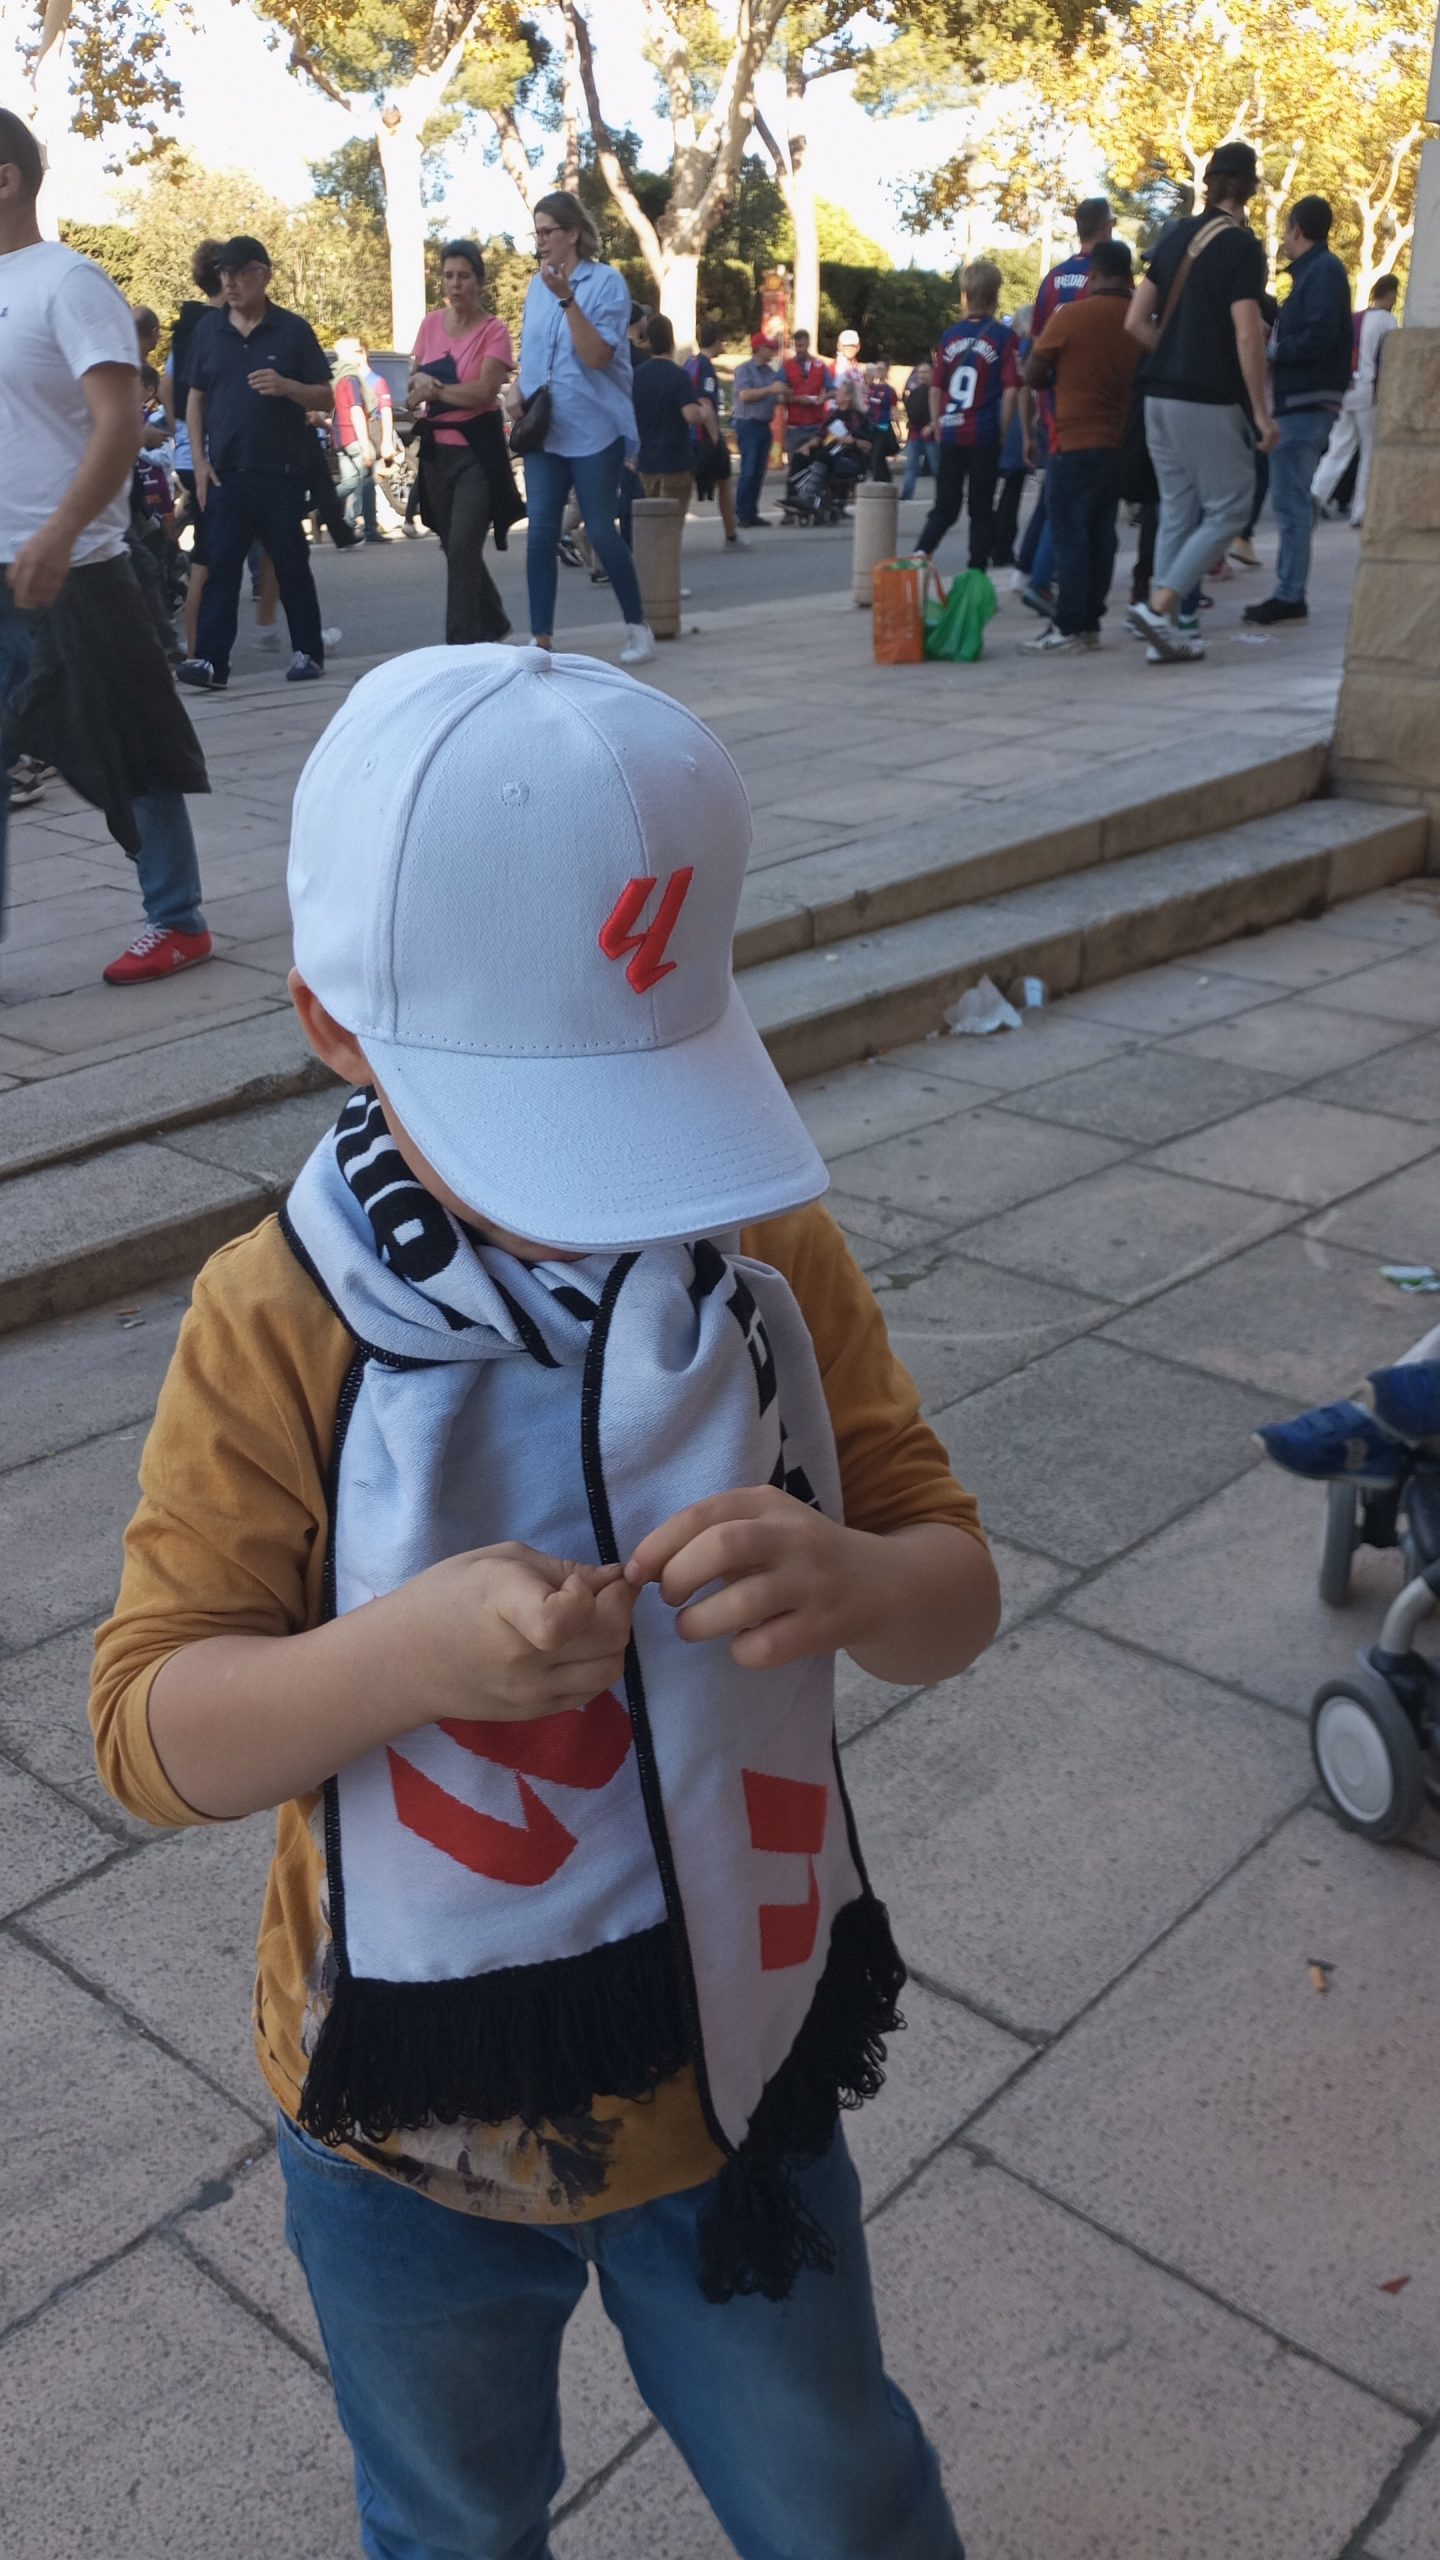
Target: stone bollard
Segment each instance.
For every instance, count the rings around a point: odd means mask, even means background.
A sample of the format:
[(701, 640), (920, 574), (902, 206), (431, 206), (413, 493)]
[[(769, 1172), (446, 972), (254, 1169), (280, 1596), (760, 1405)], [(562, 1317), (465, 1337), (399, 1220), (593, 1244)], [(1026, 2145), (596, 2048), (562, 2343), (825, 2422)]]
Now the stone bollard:
[(639, 497), (632, 508), (633, 550), (646, 618), (656, 639), (674, 639), (680, 632), (680, 564), (684, 514), (674, 499)]
[(859, 483), (854, 492), (854, 532), (852, 594), (855, 605), (867, 608), (872, 605), (872, 574), (876, 565), (895, 556), (898, 538), (898, 490), (894, 483), (872, 480)]

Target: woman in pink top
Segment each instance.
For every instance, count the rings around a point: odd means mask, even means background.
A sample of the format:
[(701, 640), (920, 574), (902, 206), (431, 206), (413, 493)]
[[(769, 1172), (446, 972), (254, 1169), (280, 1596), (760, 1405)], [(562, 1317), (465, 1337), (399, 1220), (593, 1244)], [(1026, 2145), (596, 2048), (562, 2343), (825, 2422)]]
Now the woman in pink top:
[(515, 359), (505, 323), (482, 308), (485, 262), (475, 243), (458, 239), (445, 245), (442, 262), (443, 307), (425, 317), (413, 349), (408, 404), (421, 421), (420, 512), (438, 535), (447, 559), (446, 643), (461, 644), (504, 640), (511, 626), (484, 557), (485, 539), (493, 528), (498, 548), (504, 549), (506, 530), (523, 512), (510, 467), (498, 397)]

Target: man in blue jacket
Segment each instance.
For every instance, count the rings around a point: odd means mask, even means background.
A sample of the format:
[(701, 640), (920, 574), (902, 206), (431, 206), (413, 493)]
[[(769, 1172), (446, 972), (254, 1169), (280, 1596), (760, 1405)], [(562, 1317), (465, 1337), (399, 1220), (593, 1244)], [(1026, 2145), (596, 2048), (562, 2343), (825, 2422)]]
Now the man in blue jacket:
[(1288, 217), (1283, 244), (1292, 289), (1280, 310), (1271, 347), (1273, 405), (1280, 435), (1270, 461), (1270, 496), (1280, 534), (1275, 594), (1245, 611), (1244, 620), (1263, 625), (1305, 621), (1313, 520), (1311, 483), (1348, 388), (1352, 357), (1351, 297), (1344, 267), (1327, 245), (1332, 223), (1332, 207), (1320, 196), (1303, 197)]

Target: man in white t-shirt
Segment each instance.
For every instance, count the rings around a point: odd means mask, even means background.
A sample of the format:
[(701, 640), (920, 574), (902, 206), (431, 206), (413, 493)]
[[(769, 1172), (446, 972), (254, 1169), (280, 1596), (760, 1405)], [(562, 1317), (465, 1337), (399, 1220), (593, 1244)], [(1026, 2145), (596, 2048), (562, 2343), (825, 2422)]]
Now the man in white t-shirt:
[(1354, 492), (1349, 511), (1349, 524), (1356, 529), (1363, 521), (1377, 424), (1378, 376), (1385, 339), (1397, 326), (1398, 277), (1392, 274), (1381, 277), (1372, 289), (1367, 309), (1354, 317), (1354, 359), (1351, 383), (1328, 444), (1312, 479), (1311, 494), (1326, 514), (1333, 511), (1334, 494), (1353, 458), (1358, 457)]
[[(130, 948), (103, 972), (113, 985), (166, 976), (210, 956), (193, 835), (181, 790), (207, 788), (198, 745), (177, 699), (124, 544), (141, 421), (136, 333), (130, 308), (109, 278), (77, 253), (41, 238), (35, 207), (44, 167), (30, 126), (0, 107), (0, 451), (0, 719), (8, 722), (0, 756), (0, 915), (9, 795), (5, 769), (17, 752), (41, 754), (111, 818), (112, 832), (135, 854), (147, 923)], [(32, 669), (45, 675), (43, 705), (19, 700)]]

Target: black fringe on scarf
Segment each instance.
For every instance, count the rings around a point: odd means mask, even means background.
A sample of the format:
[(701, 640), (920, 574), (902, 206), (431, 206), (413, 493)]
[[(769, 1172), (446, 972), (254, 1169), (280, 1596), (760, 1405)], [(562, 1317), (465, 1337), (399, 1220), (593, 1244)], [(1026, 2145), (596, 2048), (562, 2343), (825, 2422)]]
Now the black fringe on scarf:
[[(311, 2060), (298, 2113), (303, 2129), (330, 2145), (357, 2138), (373, 2145), (429, 2122), (522, 2123), (531, 2129), (591, 2112), (596, 2095), (639, 2100), (694, 2061), (668, 1922), (575, 1958), (438, 1983), (393, 1983), (340, 1972)], [(897, 2004), (906, 1977), (884, 1906), (867, 1890), (837, 1913), (824, 1972), (791, 2052), (766, 2086), (743, 2143), (717, 2176), (700, 2222), (702, 2291), (717, 2304), (744, 2293), (784, 2300), (803, 2271), (833, 2268), (834, 2243), (801, 2201), (793, 2170), (822, 2156), (833, 2136), (838, 2114), (875, 2096), (884, 2082), (885, 2038), (905, 2024)]]
[(700, 2223), (702, 2291), (715, 2304), (755, 2292), (774, 2302), (786, 2298), (803, 2270), (831, 2271), (835, 2262), (834, 2243), (800, 2199), (792, 2171), (822, 2156), (833, 2136), (839, 2109), (856, 2109), (884, 2085), (885, 2038), (905, 2024), (897, 2004), (906, 1978), (884, 1905), (867, 1889), (837, 1913), (828, 1956), (810, 2009), (787, 2058), (767, 2084), (742, 2145), (719, 2174)]
[(637, 2100), (680, 2071), (690, 2058), (690, 2043), (668, 1922), (572, 1958), (431, 1983), (392, 1982), (339, 1970), (300, 2098), (299, 2120), (304, 2130), (332, 2146), (358, 2135), (372, 2144), (431, 2121), (499, 2124), (518, 2119), (531, 2128), (590, 2111), (597, 2093)]

